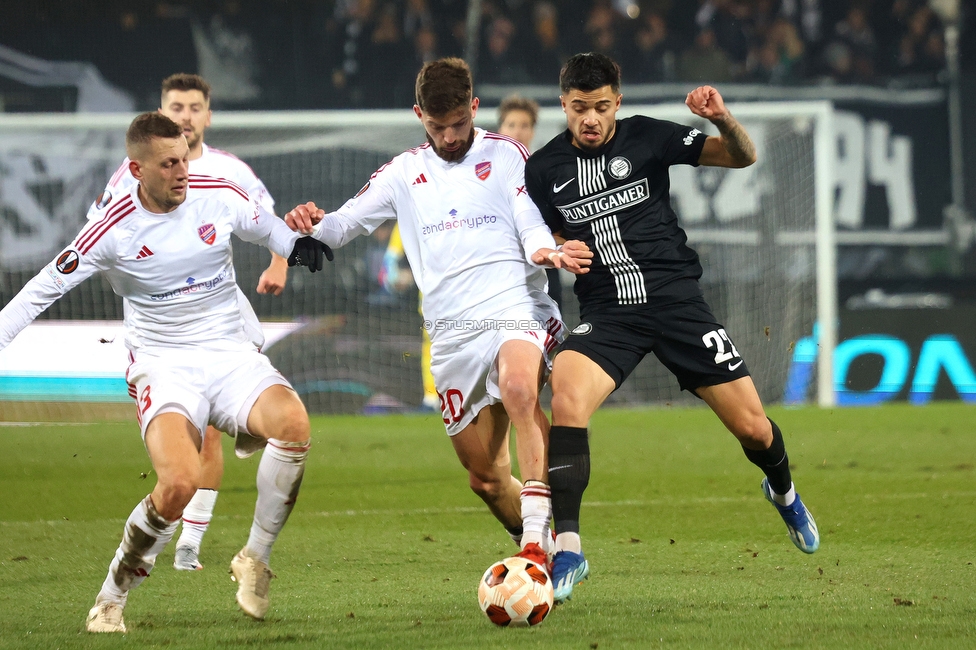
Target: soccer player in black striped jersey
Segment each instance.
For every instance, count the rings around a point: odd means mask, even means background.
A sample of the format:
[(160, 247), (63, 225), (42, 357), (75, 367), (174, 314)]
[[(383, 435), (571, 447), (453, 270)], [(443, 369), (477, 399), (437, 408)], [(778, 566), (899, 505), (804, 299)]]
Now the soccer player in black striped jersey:
[(762, 492), (783, 517), (795, 546), (809, 554), (820, 546), (817, 526), (794, 490), (782, 434), (776, 424), (768, 419), (751, 377), (733, 342), (704, 301), (699, 283), (702, 270), (697, 253), (690, 247), (669, 200), (669, 165), (682, 164), (743, 168), (756, 162), (755, 147), (746, 131), (729, 112), (717, 90), (705, 85), (690, 92), (685, 102), (692, 113), (713, 122), (721, 135), (709, 137), (695, 128), (642, 116), (616, 120), (621, 103), (619, 66), (606, 55), (589, 53), (572, 56), (560, 73), (561, 102), (569, 127), (532, 156), (525, 165), (526, 189), (556, 236), (584, 241), (595, 254), (589, 274), (577, 276), (575, 286), (581, 321), (556, 356), (552, 376), (552, 424), (549, 443), (549, 477), (557, 542), (552, 571), (556, 602), (568, 600), (574, 585), (589, 576), (589, 566), (582, 553), (579, 531), (580, 500), (589, 480), (588, 422), (594, 412), (624, 381), (646, 354), (653, 352), (677, 378), (681, 387), (703, 399), (741, 444), (748, 459), (763, 470)]

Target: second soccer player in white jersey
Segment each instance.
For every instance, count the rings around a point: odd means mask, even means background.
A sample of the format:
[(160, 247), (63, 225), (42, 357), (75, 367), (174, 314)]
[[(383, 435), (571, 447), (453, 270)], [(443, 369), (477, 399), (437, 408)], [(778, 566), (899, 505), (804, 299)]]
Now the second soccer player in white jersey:
[[(231, 154), (208, 146), (204, 141), (205, 131), (211, 125), (210, 86), (201, 76), (179, 72), (164, 79), (161, 85), (161, 103), (159, 111), (181, 126), (189, 148), (189, 164), (191, 174), (227, 179), (240, 187), (269, 214), (274, 214), (274, 201), (264, 184), (247, 164)], [(203, 566), (199, 559), (202, 541), (212, 518), (223, 474), (223, 459), (220, 435), (206, 435), (201, 455), (202, 469), (201, 486), (184, 511), (182, 519), (183, 529), (177, 543), (174, 565), (177, 570), (201, 570)], [(130, 170), (130, 160), (126, 158), (110, 179), (102, 193), (88, 211), (88, 220), (99, 218), (112, 200), (129, 192), (138, 182)], [(287, 260), (273, 253), (271, 264), (260, 276), (257, 288), (258, 293), (280, 294), (287, 281)], [(262, 328), (246, 296), (238, 289), (238, 300), (245, 329), (250, 339), (260, 349), (265, 344)]]
[[(311, 202), (297, 207), (286, 215), (287, 224), (332, 246), (342, 246), (355, 237), (371, 232), (389, 218), (397, 219), (407, 259), (423, 297), (422, 308), (431, 343), (431, 369), (440, 399), (443, 421), (460, 461), (469, 472), (470, 485), (520, 545), (522, 555), (545, 566), (550, 505), (545, 463), (548, 422), (537, 397), (549, 365), (549, 355), (566, 333), (557, 308), (546, 292), (545, 266), (563, 267), (575, 273), (584, 273), (592, 255), (581, 242), (566, 242), (560, 251), (525, 190), (523, 174), (527, 151), (514, 139), (473, 128), (479, 99), (473, 98), (471, 74), (463, 60), (452, 58), (426, 63), (417, 77), (415, 111), (427, 133), (428, 143), (399, 155), (375, 172), (358, 194), (328, 216)], [(524, 484), (512, 476), (508, 442), (509, 423), (515, 424), (518, 460)]]
[(182, 513), (198, 487), (201, 474), (199, 451), (208, 422), (233, 434), (246, 433), (269, 442), (258, 466), (255, 514), (247, 544), (233, 559), (230, 567), (238, 583), (237, 602), (245, 613), (260, 620), (267, 613), (271, 548), (295, 504), (309, 447), (310, 425), (303, 405), (287, 381), (254, 346), (244, 331), (237, 296), (230, 235), (264, 245), (293, 261), (319, 268), (327, 247), (309, 238), (300, 238), (278, 219), (263, 212), (240, 187), (226, 180), (188, 174), (188, 145), (179, 125), (157, 112), (138, 115), (126, 133), (126, 146), (137, 185), (102, 208), (101, 217), (88, 223), (78, 236), (0, 311), (0, 350), (4, 347), (46, 307), (99, 270), (128, 304), (123, 331), (131, 362), (126, 377), (137, 406), (137, 418), (158, 482), (128, 517), (122, 539), (85, 625), (90, 632), (126, 632), (122, 614), (130, 591), (145, 579), (174, 533)]

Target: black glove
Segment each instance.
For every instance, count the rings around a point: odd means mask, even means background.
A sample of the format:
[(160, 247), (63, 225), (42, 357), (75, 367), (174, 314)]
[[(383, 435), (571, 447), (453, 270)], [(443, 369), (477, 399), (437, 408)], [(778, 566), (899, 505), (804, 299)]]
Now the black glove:
[(323, 269), (323, 257), (327, 258), (330, 262), (335, 258), (332, 249), (325, 244), (309, 236), (299, 238), (296, 242), (293, 249), (287, 260), (288, 266), (304, 266), (308, 267), (310, 272), (314, 273)]

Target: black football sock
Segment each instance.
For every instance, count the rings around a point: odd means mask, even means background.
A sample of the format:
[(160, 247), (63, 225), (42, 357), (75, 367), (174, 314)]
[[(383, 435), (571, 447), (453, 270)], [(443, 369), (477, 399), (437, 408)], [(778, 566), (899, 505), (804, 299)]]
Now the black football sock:
[(753, 450), (743, 447), (746, 457), (763, 471), (773, 492), (780, 495), (784, 495), (788, 493), (792, 485), (791, 473), (789, 467), (789, 461), (781, 431), (775, 422), (770, 419), (773, 438), (770, 447), (764, 450)]
[(552, 426), (550, 430), (548, 455), (549, 469), (549, 483), (551, 494), (554, 527), (557, 534), (567, 532), (578, 533), (582, 496), (588, 484), (590, 472), (590, 459), (587, 428), (578, 427)]

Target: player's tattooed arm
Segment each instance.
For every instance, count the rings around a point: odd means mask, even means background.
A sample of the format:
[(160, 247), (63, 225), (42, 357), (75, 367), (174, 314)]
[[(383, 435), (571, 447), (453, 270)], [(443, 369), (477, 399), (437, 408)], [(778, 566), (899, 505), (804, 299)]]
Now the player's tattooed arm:
[(756, 161), (757, 157), (755, 145), (742, 125), (727, 111), (722, 119), (712, 120), (721, 134), (721, 143), (736, 167), (747, 167)]
[(731, 115), (718, 91), (710, 86), (700, 86), (686, 96), (686, 104), (694, 114), (709, 120), (719, 129), (720, 137), (707, 137), (702, 149), (698, 162), (702, 165), (738, 168), (749, 166), (756, 161), (756, 148), (744, 127)]

